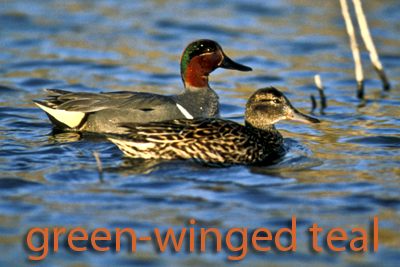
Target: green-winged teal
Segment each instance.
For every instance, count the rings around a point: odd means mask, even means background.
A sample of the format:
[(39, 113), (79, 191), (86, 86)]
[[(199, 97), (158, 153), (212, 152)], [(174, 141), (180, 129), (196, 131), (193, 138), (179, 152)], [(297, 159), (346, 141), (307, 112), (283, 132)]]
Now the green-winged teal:
[(111, 135), (107, 137), (118, 146), (129, 157), (152, 159), (158, 158), (165, 159), (192, 159), (205, 165), (220, 166), (261, 162), (278, 158), (286, 152), (282, 136), (273, 125), (282, 119), (289, 119), (312, 123), (319, 123), (318, 119), (302, 114), (293, 107), (288, 99), (278, 90), (272, 87), (258, 89), (249, 99), (246, 105), (245, 116), (245, 126), (232, 121), (214, 118), (189, 120), (185, 119), (180, 119), (161, 122), (155, 122), (143, 124), (129, 123), (119, 124), (128, 130), (128, 134), (118, 135)]
[(107, 93), (91, 93), (81, 92), (75, 93), (63, 90), (51, 89), (46, 90), (59, 95), (42, 101), (34, 102), (45, 111), (56, 128), (83, 131), (98, 132), (119, 133), (125, 129), (115, 126), (119, 123), (128, 121), (138, 123), (186, 118), (206, 118), (215, 116), (219, 114), (219, 106), (218, 95), (209, 87), (208, 77), (211, 72), (218, 68), (233, 69), (241, 71), (249, 71), (253, 69), (235, 62), (225, 55), (220, 45), (214, 41), (205, 39), (192, 42), (186, 47), (181, 57), (181, 75), (185, 88), (183, 93), (169, 96), (142, 92), (131, 92), (127, 91)]

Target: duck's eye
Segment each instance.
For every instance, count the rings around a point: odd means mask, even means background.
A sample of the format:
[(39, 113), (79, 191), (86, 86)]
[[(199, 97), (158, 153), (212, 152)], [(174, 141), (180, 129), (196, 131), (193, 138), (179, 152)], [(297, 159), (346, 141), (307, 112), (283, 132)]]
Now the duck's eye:
[(280, 100), (276, 99), (273, 99), (273, 102), (276, 104), (280, 104), (281, 103)]

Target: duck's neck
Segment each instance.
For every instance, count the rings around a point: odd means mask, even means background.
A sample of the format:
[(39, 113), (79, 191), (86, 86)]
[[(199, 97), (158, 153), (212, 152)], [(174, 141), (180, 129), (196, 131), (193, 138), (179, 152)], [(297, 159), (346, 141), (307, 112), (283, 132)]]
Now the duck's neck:
[(253, 125), (253, 124), (246, 120), (245, 121), (245, 125), (248, 127), (250, 127), (265, 131), (270, 132), (277, 132), (279, 133), (275, 127), (274, 124), (265, 124), (261, 126), (263, 127), (258, 127)]
[(195, 69), (188, 67), (187, 71), (186, 69), (185, 78), (183, 79), (184, 85), (185, 83), (185, 88), (190, 87), (196, 88), (200, 88), (209, 87), (209, 82), (208, 75), (202, 75), (198, 73)]
[(207, 85), (203, 87), (196, 87), (185, 84), (185, 89), (183, 93), (178, 95), (174, 96), (179, 103), (186, 108), (190, 109), (190, 112), (194, 118), (198, 118), (203, 117), (201, 118), (213, 117), (219, 114), (219, 98), (216, 92), (208, 86), (208, 82)]
[(246, 126), (252, 128), (258, 133), (259, 137), (269, 143), (272, 141), (273, 142), (281, 143), (283, 142), (283, 138), (279, 131), (275, 128), (274, 124), (266, 124), (261, 127), (256, 127), (246, 120), (245, 123)]

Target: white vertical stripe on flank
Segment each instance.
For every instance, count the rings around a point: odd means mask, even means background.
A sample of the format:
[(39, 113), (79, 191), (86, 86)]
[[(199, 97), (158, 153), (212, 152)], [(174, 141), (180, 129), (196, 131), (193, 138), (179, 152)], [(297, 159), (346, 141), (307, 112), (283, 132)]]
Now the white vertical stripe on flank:
[(176, 105), (178, 108), (183, 114), (187, 119), (193, 119), (193, 118), (189, 112), (188, 114), (188, 111), (180, 105), (177, 103)]

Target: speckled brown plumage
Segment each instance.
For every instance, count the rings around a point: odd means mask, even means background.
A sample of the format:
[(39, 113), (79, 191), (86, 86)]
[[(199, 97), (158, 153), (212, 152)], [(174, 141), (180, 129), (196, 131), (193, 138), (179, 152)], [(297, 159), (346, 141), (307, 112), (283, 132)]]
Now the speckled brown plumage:
[(109, 137), (123, 152), (129, 156), (137, 158), (192, 159), (200, 163), (208, 165), (218, 165), (223, 166), (241, 163), (248, 163), (262, 161), (268, 158), (276, 158), (284, 152), (283, 139), (280, 133), (276, 130), (272, 132), (259, 129), (252, 127), (247, 127), (232, 121), (217, 119), (204, 119), (196, 120), (182, 119), (162, 122), (150, 123), (143, 125), (126, 124), (120, 125), (129, 129), (130, 133), (127, 135), (122, 135), (118, 137)]

